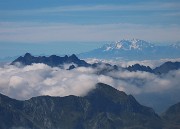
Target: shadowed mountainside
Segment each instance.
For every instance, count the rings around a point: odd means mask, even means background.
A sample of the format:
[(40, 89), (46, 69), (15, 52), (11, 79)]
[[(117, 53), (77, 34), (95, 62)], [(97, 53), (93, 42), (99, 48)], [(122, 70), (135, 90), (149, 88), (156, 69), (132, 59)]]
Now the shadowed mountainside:
[(180, 102), (176, 104), (175, 104), (168, 108), (166, 112), (162, 115), (162, 117), (164, 121), (165, 129), (179, 129), (180, 127)]
[(15, 100), (7, 97), (3, 95), (0, 95), (0, 118), (1, 122), (0, 124), (0, 128), (5, 129), (10, 129), (14, 127), (21, 127), (35, 129), (97, 129), (152, 129), (162, 129), (162, 122), (160, 117), (150, 108), (141, 105), (137, 102), (133, 96), (127, 95), (123, 92), (117, 90), (108, 85), (102, 83), (98, 83), (95, 89), (89, 92), (86, 96), (82, 97), (73, 96), (59, 97), (55, 97), (45, 96), (35, 97), (28, 100), (22, 101)]

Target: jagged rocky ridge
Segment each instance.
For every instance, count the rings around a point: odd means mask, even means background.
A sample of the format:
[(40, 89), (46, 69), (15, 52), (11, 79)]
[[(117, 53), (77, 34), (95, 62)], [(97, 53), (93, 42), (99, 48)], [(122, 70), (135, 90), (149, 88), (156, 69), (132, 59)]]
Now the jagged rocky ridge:
[(98, 83), (95, 89), (89, 92), (86, 96), (82, 97), (73, 96), (59, 97), (55, 97), (45, 96), (35, 97), (28, 100), (22, 101), (15, 100), (1, 94), (0, 95), (0, 128), (4, 129), (8, 129), (20, 127), (26, 128), (37, 129), (99, 129), (123, 129), (127, 128), (140, 129), (160, 129), (163, 127), (161, 119), (151, 108), (143, 106), (137, 102), (133, 96), (127, 95), (123, 92), (117, 90), (106, 84)]
[(86, 67), (90, 65), (83, 60), (79, 60), (81, 59), (77, 58), (77, 56), (73, 54), (74, 55), (69, 56), (65, 55), (67, 56), (62, 57), (54, 55), (52, 55), (48, 57), (43, 56), (35, 57), (30, 54), (31, 53), (26, 53), (23, 58), (22, 56), (21, 56), (14, 60), (11, 64), (11, 65), (15, 65), (18, 62), (24, 65), (31, 65), (33, 63), (43, 63), (48, 65), (52, 67), (64, 65), (62, 64), (69, 64), (73, 63), (77, 65), (78, 66), (82, 66)]
[(68, 69), (69, 70), (73, 69), (77, 67), (87, 67), (98, 68), (103, 65), (104, 67), (99, 70), (97, 74), (103, 74), (110, 71), (123, 70), (127, 70), (131, 72), (141, 71), (148, 72), (156, 74), (165, 74), (172, 70), (176, 70), (180, 69), (180, 62), (166, 62), (158, 67), (152, 69), (148, 66), (145, 66), (137, 64), (130, 66), (126, 68), (123, 68), (116, 65), (112, 65), (107, 63), (98, 63), (90, 64), (84, 61), (85, 60), (81, 60), (75, 55), (67, 56), (61, 57), (54, 55), (52, 55), (48, 57), (43, 56), (35, 57), (30, 54), (31, 53), (26, 53), (23, 57), (21, 56), (14, 60), (11, 64), (12, 65), (14, 65), (19, 62), (20, 63), (24, 65), (30, 65), (33, 63), (43, 63), (48, 65), (52, 67), (60, 67), (65, 64), (71, 64)]
[(173, 129), (179, 129), (180, 125), (180, 105), (179, 103), (170, 107), (161, 117), (156, 114), (151, 108), (144, 106), (138, 103), (133, 96), (127, 95), (123, 92), (119, 91), (108, 85), (102, 83), (98, 83), (95, 88), (83, 97), (74, 96), (72, 95), (64, 97), (58, 97), (44, 96), (34, 97), (28, 100), (22, 101), (12, 99), (4, 95), (0, 94), (0, 128), (3, 129), (24, 128), (27, 129), (88, 129)]
[(156, 74), (165, 74), (169, 72), (169, 71), (176, 70), (180, 69), (180, 62), (173, 62), (167, 61), (169, 62), (166, 62), (161, 65), (160, 66), (153, 69), (152, 70), (149, 66), (145, 66), (137, 64), (130, 66), (126, 68), (128, 71), (136, 71), (134, 72), (138, 71), (141, 71), (148, 72)]

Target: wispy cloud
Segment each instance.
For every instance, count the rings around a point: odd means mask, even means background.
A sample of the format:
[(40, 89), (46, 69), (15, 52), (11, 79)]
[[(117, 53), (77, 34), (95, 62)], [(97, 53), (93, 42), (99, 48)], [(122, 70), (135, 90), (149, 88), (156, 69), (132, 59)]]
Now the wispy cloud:
[(124, 23), (110, 24), (105, 24), (83, 25), (78, 24), (44, 23), (32, 23), (11, 22), (1, 22), (0, 25), (0, 40), (1, 42), (5, 41), (10, 42), (34, 42), (67, 41), (113, 41), (122, 39), (137, 38), (146, 40), (151, 41), (176, 41), (180, 40), (180, 26), (178, 25), (173, 25), (165, 27), (165, 26), (144, 25), (136, 24), (128, 24)]
[(111, 5), (96, 5), (86, 6), (88, 5), (82, 6), (62, 6), (50, 8), (45, 8), (34, 10), (30, 10), (34, 12), (48, 13), (57, 12), (55, 13), (66, 12), (83, 11), (115, 11), (152, 11), (175, 10), (179, 10), (180, 6), (180, 3), (167, 3), (161, 2), (163, 3), (158, 2), (158, 3), (153, 2), (149, 2), (147, 3), (129, 4), (130, 5), (125, 4), (117, 5), (109, 4)]
[(162, 15), (166, 16), (174, 16), (179, 17), (180, 15), (180, 11), (178, 12), (169, 12)]
[(33, 9), (21, 10), (12, 10), (14, 11), (8, 10), (1, 10), (0, 12), (3, 12), (15, 14), (15, 13), (20, 14), (24, 14), (41, 13), (57, 13), (66, 12), (83, 11), (119, 11), (161, 11), (166, 10), (164, 11), (171, 10), (179, 10), (180, 6), (180, 2), (142, 2), (142, 3), (124, 4), (115, 5), (113, 4), (109, 4), (91, 5), (79, 5), (65, 6), (61, 6), (46, 8)]
[[(179, 20), (180, 6), (180, 2), (140, 2), (142, 3), (110, 4), (101, 4), (87, 5), (89, 4), (79, 5), (60, 6), (45, 8), (47, 7), (28, 9), (12, 9), (0, 10), (0, 41), (21, 42), (29, 42), (60, 41), (91, 41), (118, 40), (124, 38), (141, 38), (146, 40), (163, 41), (175, 41), (180, 40), (180, 29)], [(42, 21), (45, 23), (39, 22), (33, 23), (33, 21)], [(17, 21), (15, 22), (2, 22), (4, 21)], [(22, 21), (26, 21), (23, 24)]]
[[(18, 10), (18, 9), (11, 10), (11, 9), (4, 10), (0, 10), (0, 15), (1, 19), (7, 21), (7, 19), (11, 21), (18, 21), (22, 20), (31, 21), (31, 20), (40, 21), (44, 20), (48, 22), (52, 19), (56, 22), (60, 20), (62, 20), (66, 22), (70, 19), (71, 23), (77, 21), (82, 24), (82, 18), (84, 23), (94, 22), (95, 24), (98, 20), (100, 24), (101, 23), (105, 23), (105, 21), (109, 21), (109, 23), (112, 23), (112, 21), (116, 22), (115, 18), (119, 20), (116, 21), (121, 21), (128, 23), (136, 23), (137, 20), (139, 23), (145, 23), (152, 20), (156, 21), (160, 20), (162, 24), (168, 23), (169, 19), (166, 17), (179, 17), (179, 15), (177, 15), (180, 11), (180, 2), (142, 2), (144, 3), (122, 4), (110, 4), (84, 5), (80, 5), (60, 6), (58, 5), (54, 7), (50, 7), (27, 9)], [(174, 23), (178, 23), (178, 21), (176, 20), (172, 20), (169, 22)], [(159, 19), (164, 19), (164, 23)], [(108, 20), (110, 19), (115, 19), (113, 20)], [(138, 19), (142, 19), (140, 20), (138, 21)]]

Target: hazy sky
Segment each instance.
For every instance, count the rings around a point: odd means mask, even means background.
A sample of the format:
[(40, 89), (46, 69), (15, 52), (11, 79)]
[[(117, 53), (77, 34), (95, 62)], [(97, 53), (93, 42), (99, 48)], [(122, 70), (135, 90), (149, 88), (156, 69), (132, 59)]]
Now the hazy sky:
[[(156, 42), (175, 42), (180, 40), (180, 0), (27, 0), (0, 0), (0, 46), (1, 50), (6, 52), (11, 49), (19, 48), (23, 44), (28, 44), (27, 47), (16, 52), (28, 50), (34, 52), (33, 46), (37, 46), (34, 44), (41, 44), (39, 46), (46, 50), (38, 53), (46, 53), (48, 47), (53, 54), (54, 49), (47, 44), (62, 44), (54, 48), (59, 47), (60, 54), (77, 52), (79, 50), (80, 52), (91, 49), (100, 45), (96, 43), (102, 43), (105, 41), (112, 41), (135, 38)], [(76, 47), (70, 47), (70, 49), (66, 51), (61, 46), (68, 46), (67, 43), (72, 44), (77, 43)], [(1, 57), (9, 55), (1, 52)], [(90, 45), (80, 45), (85, 42)], [(10, 51), (11, 54), (14, 51)]]

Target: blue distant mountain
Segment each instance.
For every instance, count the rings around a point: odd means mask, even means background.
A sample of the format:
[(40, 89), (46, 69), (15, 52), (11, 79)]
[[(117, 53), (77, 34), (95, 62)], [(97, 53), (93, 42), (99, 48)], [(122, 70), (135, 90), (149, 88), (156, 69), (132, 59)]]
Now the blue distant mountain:
[(82, 53), (78, 55), (81, 58), (93, 58), (110, 59), (114, 59), (133, 60), (149, 60), (154, 59), (173, 58), (179, 58), (180, 56), (180, 43), (177, 43), (169, 45), (163, 45), (159, 46), (155, 44), (147, 42), (147, 41), (137, 39), (134, 39), (130, 40), (124, 40), (118, 41), (114, 43), (109, 44), (105, 44), (105, 45), (101, 47), (88, 52)]
[[(21, 56), (14, 60), (11, 64), (11, 65), (15, 65), (17, 62), (22, 63), (20, 64), (27, 66), (25, 65), (30, 65), (34, 63), (43, 63), (49, 66), (53, 67), (57, 67), (62, 65), (65, 64), (76, 64), (78, 66), (82, 66), (86, 67), (90, 65), (83, 60), (81, 60), (74, 54), (70, 55), (72, 56), (67, 56), (67, 55), (63, 57), (58, 56), (54, 55), (52, 55), (48, 57), (44, 56), (40, 56), (36, 57), (31, 55), (30, 53), (27, 53), (23, 56)], [(71, 70), (74, 66), (72, 65), (71, 68)]]
[[(40, 56), (36, 57), (31, 55), (30, 53), (27, 53), (23, 56), (21, 56), (14, 60), (11, 64), (12, 65), (17, 65), (15, 64), (20, 63), (23, 65), (30, 65), (34, 63), (42, 63), (52, 67), (60, 67), (65, 64), (71, 64), (67, 70), (69, 70), (73, 69), (77, 67), (88, 67), (97, 68), (100, 70), (96, 73), (99, 74), (104, 74), (111, 71), (126, 70), (130, 71), (131, 72), (142, 71), (157, 74), (165, 74), (169, 72), (169, 71), (176, 70), (180, 69), (180, 62), (166, 62), (158, 67), (152, 69), (148, 66), (138, 65), (140, 64), (135, 64), (131, 66), (127, 67), (123, 67), (125, 68), (119, 66), (113, 65), (106, 63), (98, 63), (90, 64), (85, 61), (80, 59), (74, 54), (70, 56), (65, 55), (67, 56), (62, 57), (54, 55), (52, 55), (48, 57), (44, 56)], [(102, 66), (104, 67), (101, 67)]]

